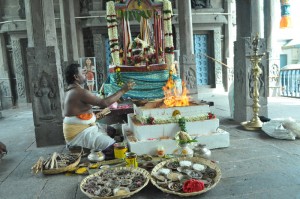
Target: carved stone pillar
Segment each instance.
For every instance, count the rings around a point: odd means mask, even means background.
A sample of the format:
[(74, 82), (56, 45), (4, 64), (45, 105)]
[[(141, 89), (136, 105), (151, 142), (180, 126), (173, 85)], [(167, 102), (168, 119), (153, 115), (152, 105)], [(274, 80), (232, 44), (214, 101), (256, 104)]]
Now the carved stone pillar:
[[(214, 42), (215, 46), (214, 47), (214, 51), (215, 59), (218, 60), (222, 60), (221, 38), (221, 29), (218, 29), (214, 31)], [(215, 88), (224, 90), (223, 83), (222, 66), (219, 62), (214, 62), (215, 70)]]
[(107, 70), (105, 61), (105, 53), (102, 52), (105, 52), (105, 37), (101, 34), (99, 34), (99, 30), (98, 29), (94, 29), (92, 30), (93, 36), (94, 51), (94, 55), (96, 58), (96, 65), (98, 76), (98, 84), (99, 82), (98, 88), (100, 88), (104, 80), (105, 81), (107, 77)]
[(181, 78), (186, 84), (191, 94), (198, 94), (197, 85), (196, 68), (194, 52), (193, 45), (193, 34), (192, 23), (191, 6), (191, 2), (189, 1), (178, 1), (179, 24), (180, 46), (180, 73)]
[(32, 91), (32, 102), (36, 140), (37, 146), (45, 146), (63, 144), (64, 140), (62, 128), (62, 113), (63, 85), (60, 63), (60, 58), (57, 46), (56, 31), (54, 15), (53, 2), (52, 0), (42, 1), (44, 0), (25, 0), (26, 15), (27, 23), (26, 22), (28, 37), (28, 47), (27, 52), (29, 72), (29, 79), (31, 83)]
[[(0, 106), (0, 110), (10, 108), (12, 105), (12, 98), (10, 82), (9, 75), (7, 58), (6, 47), (4, 36), (3, 34), (0, 34), (0, 102), (1, 102)], [(1, 117), (1, 111), (0, 113), (0, 119)]]
[(12, 38), (11, 41), (12, 51), (13, 65), (16, 78), (17, 90), (17, 96), (16, 105), (18, 105), (20, 103), (26, 103), (26, 91), (24, 75), (24, 67), (23, 65), (24, 61), (23, 60), (21, 47), (21, 43), (19, 38)]
[[(251, 5), (251, 1), (236, 1), (237, 21), (237, 40), (234, 44), (234, 108), (234, 120), (241, 122), (250, 120), (253, 116), (252, 106), (253, 102), (252, 98), (251, 98), (253, 86), (252, 81), (251, 70), (252, 66), (250, 60), (245, 56), (249, 56), (253, 54), (252, 49), (250, 38), (253, 32), (252, 20), (251, 16), (255, 14), (254, 11), (258, 9), (252, 9)], [(266, 57), (264, 57), (260, 66), (263, 72), (263, 73), (260, 77), (260, 90), (259, 103), (261, 106), (260, 110), (259, 115), (267, 117), (268, 115), (267, 99), (268, 91), (268, 67), (266, 63)], [(260, 54), (266, 51), (265, 39), (260, 39), (259, 42), (260, 50)], [(263, 19), (254, 19), (258, 21)]]

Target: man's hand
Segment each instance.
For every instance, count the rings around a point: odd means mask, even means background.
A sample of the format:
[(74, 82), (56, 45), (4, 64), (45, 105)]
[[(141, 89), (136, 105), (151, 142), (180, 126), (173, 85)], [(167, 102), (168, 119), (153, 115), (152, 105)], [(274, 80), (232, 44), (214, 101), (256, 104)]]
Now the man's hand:
[(103, 118), (111, 112), (109, 108), (106, 108), (104, 109), (100, 112), (96, 114), (97, 121), (98, 120)]
[(5, 145), (1, 142), (0, 143), (0, 154), (5, 153), (7, 153), (7, 150)]
[(136, 85), (134, 81), (128, 81), (122, 88), (122, 89), (125, 93), (129, 91), (130, 90), (132, 90), (135, 85)]

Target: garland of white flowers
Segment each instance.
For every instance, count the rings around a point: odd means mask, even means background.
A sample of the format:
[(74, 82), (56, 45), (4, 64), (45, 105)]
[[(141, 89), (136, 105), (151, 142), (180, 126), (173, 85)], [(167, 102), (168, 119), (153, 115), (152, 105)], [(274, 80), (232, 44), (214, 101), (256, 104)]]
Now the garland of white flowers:
[[(179, 115), (175, 117), (171, 117), (167, 119), (165, 118), (153, 118), (153, 120), (152, 122), (156, 124), (161, 124), (174, 123), (178, 123), (179, 121), (182, 117), (183, 116)], [(206, 114), (200, 115), (198, 116), (184, 117), (184, 121), (187, 122), (203, 121), (206, 120), (215, 119), (208, 116), (213, 113), (208, 113)], [(148, 123), (149, 117), (141, 117), (137, 115), (134, 117), (140, 122), (143, 124), (147, 124)]]
[(172, 8), (172, 4), (169, 0), (165, 0), (163, 1), (164, 25), (164, 34), (165, 40), (164, 38), (165, 44), (165, 51), (166, 63), (170, 70), (171, 67), (174, 62), (174, 48), (173, 44), (172, 25), (172, 13), (173, 15)]
[(114, 1), (110, 1), (106, 3), (107, 9), (107, 23), (109, 40), (110, 44), (110, 48), (112, 59), (114, 65), (120, 65), (119, 52), (118, 34), (117, 25), (118, 25), (116, 16), (117, 17), (115, 9), (115, 5)]

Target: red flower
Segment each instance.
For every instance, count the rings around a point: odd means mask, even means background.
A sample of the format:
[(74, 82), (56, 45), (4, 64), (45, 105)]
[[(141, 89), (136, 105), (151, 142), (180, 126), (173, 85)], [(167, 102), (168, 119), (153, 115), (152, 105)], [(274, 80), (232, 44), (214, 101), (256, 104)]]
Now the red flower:
[(208, 119), (213, 119), (217, 117), (213, 114), (211, 113), (208, 113)]
[(183, 191), (187, 193), (196, 192), (202, 191), (205, 187), (203, 182), (198, 180), (192, 179), (185, 181), (183, 185)]

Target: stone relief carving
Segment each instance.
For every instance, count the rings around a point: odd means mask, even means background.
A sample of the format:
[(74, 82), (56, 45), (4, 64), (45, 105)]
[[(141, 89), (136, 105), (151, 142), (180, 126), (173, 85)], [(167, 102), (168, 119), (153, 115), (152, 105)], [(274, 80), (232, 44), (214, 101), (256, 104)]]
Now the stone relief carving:
[(280, 67), (275, 63), (274, 62), (270, 68), (269, 77), (270, 75), (270, 84), (276, 83), (275, 84), (279, 81), (279, 79)]
[(26, 93), (25, 88), (25, 82), (23, 68), (22, 57), (20, 40), (12, 40), (11, 45), (12, 43), (12, 50), (13, 60), (15, 68), (16, 77), (17, 85), (17, 91), (18, 95), (20, 98), (24, 98), (26, 97), (25, 94)]
[(194, 64), (195, 66), (195, 59), (194, 55), (182, 55), (182, 60), (184, 64)]
[(25, 9), (25, 5), (24, 0), (19, 0), (19, 6), (20, 6), (18, 10), (19, 17), (22, 19), (26, 19)]
[(185, 77), (186, 85), (188, 89), (197, 89), (197, 82), (195, 69), (194, 71), (192, 68), (187, 68), (189, 69), (185, 70)]
[(35, 96), (39, 98), (40, 104), (42, 109), (42, 113), (41, 114), (40, 119), (45, 120), (50, 120), (54, 118), (55, 116), (52, 112), (52, 110), (56, 110), (56, 105), (53, 101), (52, 99), (55, 98), (55, 94), (54, 87), (49, 75), (45, 72), (43, 70), (43, 72), (39, 79), (38, 83), (35, 83), (34, 86), (34, 92)]
[[(215, 56), (216, 60), (222, 60), (221, 45), (221, 32), (219, 31), (214, 31), (214, 37), (215, 43), (214, 41), (215, 49)], [(220, 63), (216, 62), (215, 61), (215, 66), (216, 84), (222, 84), (223, 80), (222, 79), (222, 65)]]
[(80, 0), (80, 13), (83, 14), (87, 14), (89, 10), (90, 6), (90, 1), (88, 0)]
[[(105, 67), (104, 69), (105, 64), (102, 53), (105, 49), (104, 45), (105, 47), (103, 36), (102, 34), (93, 34), (94, 49), (94, 53), (96, 56), (96, 64), (97, 78), (98, 88), (100, 88), (104, 80), (104, 75), (103, 75), (105, 72)], [(102, 49), (100, 48), (98, 47), (102, 47)]]
[(191, 0), (191, 7), (194, 9), (208, 8), (212, 8), (211, 3), (211, 1), (209, 0)]
[(11, 93), (9, 83), (9, 79), (5, 80), (0, 80), (0, 96), (3, 97), (11, 97)]

